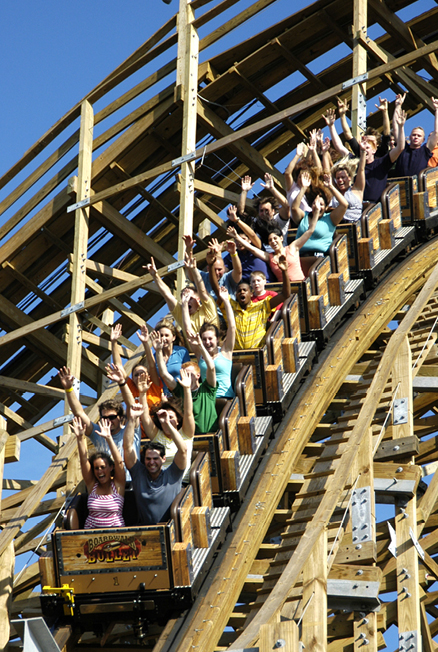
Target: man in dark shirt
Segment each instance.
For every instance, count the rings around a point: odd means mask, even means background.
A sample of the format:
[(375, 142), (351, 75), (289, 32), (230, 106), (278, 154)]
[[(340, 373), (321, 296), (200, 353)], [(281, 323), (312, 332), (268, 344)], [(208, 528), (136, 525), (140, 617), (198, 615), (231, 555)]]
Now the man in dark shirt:
[(432, 151), (438, 143), (438, 100), (432, 97), (431, 100), (435, 109), (435, 114), (434, 131), (430, 134), (426, 145), (425, 140), (425, 133), (423, 127), (417, 127), (412, 130), (407, 144), (396, 162), (394, 177), (418, 175), (423, 169), (428, 168), (428, 162), (432, 155)]
[(380, 201), (381, 195), (387, 184), (388, 174), (393, 164), (398, 158), (403, 150), (405, 140), (404, 131), (404, 126), (406, 119), (406, 113), (400, 110), (395, 119), (398, 127), (397, 142), (396, 146), (381, 158), (375, 158), (377, 144), (375, 139), (369, 139), (366, 135), (364, 138), (366, 145), (366, 159), (365, 174), (366, 182), (363, 201), (376, 202)]
[(144, 464), (138, 459), (134, 444), (134, 432), (143, 409), (140, 405), (135, 404), (130, 406), (128, 420), (125, 428), (124, 439), (124, 455), (125, 463), (131, 474), (140, 522), (145, 525), (151, 525), (168, 520), (172, 502), (181, 490), (182, 482), (187, 463), (187, 445), (176, 428), (172, 426), (167, 415), (166, 422), (173, 441), (177, 448), (173, 463), (163, 471), (162, 466), (166, 459), (164, 446), (159, 443), (148, 442), (145, 447), (144, 454)]

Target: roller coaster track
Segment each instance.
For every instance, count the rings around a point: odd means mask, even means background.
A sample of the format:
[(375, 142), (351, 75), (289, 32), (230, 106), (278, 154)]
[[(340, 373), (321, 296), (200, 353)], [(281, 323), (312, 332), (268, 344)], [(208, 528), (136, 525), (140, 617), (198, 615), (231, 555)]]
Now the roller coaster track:
[[(332, 338), (289, 408), (264, 459), (222, 552), (206, 581), (204, 589), (190, 613), (174, 627), (175, 637), (166, 630), (154, 649), (178, 651), (257, 648), (270, 651), (275, 641), (304, 641), (307, 649), (343, 649), (354, 643), (352, 616), (329, 610), (329, 630), (321, 631), (321, 624), (327, 629), (326, 586), (326, 574), (347, 561), (368, 564), (372, 573), (381, 572), (380, 594), (396, 588), (395, 562), (388, 550), (390, 539), (386, 524), (373, 524), (370, 543), (378, 551), (374, 555), (366, 552), (367, 545), (352, 546), (352, 530), (347, 517), (353, 493), (381, 473), (378, 463), (370, 463), (372, 454), (389, 438), (403, 435), (386, 419), (400, 386), (406, 384), (402, 368), (408, 341), (414, 368), (410, 378), (419, 372), (423, 364), (433, 364), (435, 336), (430, 331), (438, 312), (438, 269), (436, 265), (438, 245), (436, 239), (416, 250), (395, 268)], [(403, 608), (394, 600), (383, 605), (378, 617), (373, 613), (374, 630), (362, 636), (361, 650), (377, 649), (382, 643), (382, 631), (395, 621), (404, 632)], [(427, 532), (432, 521), (437, 490), (435, 475), (424, 496), (419, 499), (418, 535)], [(414, 399), (414, 433), (420, 428), (419, 419), (434, 405), (434, 396), (422, 393)], [(411, 454), (394, 460), (401, 471), (400, 461), (421, 464), (430, 459), (421, 447), (415, 461)], [(425, 593), (424, 572), (422, 584), (406, 593), (410, 609), (421, 609), (414, 603), (420, 592)], [(426, 564), (433, 575), (435, 562), (426, 553)], [(430, 631), (423, 636), (431, 645), (422, 649), (435, 649), (430, 638)], [(302, 620), (300, 630), (291, 626), (293, 620)], [(399, 328), (390, 332), (388, 323), (396, 321)], [(435, 541), (432, 533), (424, 541), (431, 539), (430, 552)], [(394, 464), (387, 464), (388, 472), (394, 474)], [(418, 436), (426, 434), (427, 420)], [(418, 467), (412, 466), (412, 474), (419, 476)]]

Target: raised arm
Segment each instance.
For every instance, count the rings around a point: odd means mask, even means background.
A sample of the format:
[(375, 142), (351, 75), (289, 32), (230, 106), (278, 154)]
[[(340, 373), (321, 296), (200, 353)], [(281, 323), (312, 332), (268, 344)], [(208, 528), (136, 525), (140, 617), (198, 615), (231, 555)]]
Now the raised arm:
[(120, 352), (118, 341), (122, 335), (122, 328), (121, 324), (116, 324), (115, 326), (111, 327), (111, 331), (110, 338), (112, 353), (113, 363), (119, 366), (123, 369), (123, 364)]
[(154, 357), (152, 353), (150, 341), (149, 332), (146, 324), (141, 326), (140, 331), (137, 331), (137, 335), (140, 341), (142, 342), (147, 362), (148, 372), (151, 380), (155, 385), (160, 386), (160, 379), (156, 368), (155, 361)]
[(170, 311), (173, 311), (177, 304), (177, 300), (173, 295), (170, 289), (167, 285), (161, 278), (159, 275), (155, 265), (154, 259), (151, 256), (151, 263), (146, 266), (148, 271), (151, 275), (153, 279), (157, 286), (160, 293), (164, 299)]
[(232, 272), (231, 277), (236, 284), (236, 285), (241, 281), (242, 275), (242, 265), (240, 259), (236, 250), (236, 244), (234, 240), (228, 240), (226, 244), (227, 246), (227, 251), (230, 255), (232, 263)]
[(296, 239), (288, 246), (298, 251), (300, 250), (303, 245), (307, 242), (315, 230), (319, 215), (319, 210), (312, 208), (312, 212), (309, 216), (308, 221), (308, 228), (300, 237)]
[(274, 180), (271, 174), (267, 173), (264, 176), (265, 183), (261, 183), (262, 187), (268, 190), (277, 201), (280, 206), (278, 213), (282, 220), (287, 221), (290, 217), (290, 212), (289, 205), (287, 200), (282, 193), (279, 192), (275, 185)]
[(126, 424), (124, 432), (123, 447), (124, 445), (124, 459), (127, 469), (129, 470), (133, 467), (137, 460), (137, 456), (135, 444), (135, 430), (138, 425), (138, 419), (141, 415), (143, 411), (143, 406), (136, 404), (129, 406)]
[[(353, 135), (347, 121), (346, 114), (349, 108), (347, 100), (343, 101), (338, 96), (337, 100), (338, 104), (338, 111), (344, 136), (347, 141), (352, 140)], [(348, 149), (347, 152), (348, 154)]]
[(199, 334), (190, 333), (187, 338), (190, 345), (196, 347), (199, 351), (203, 358), (206, 364), (206, 379), (208, 383), (211, 387), (216, 387), (216, 372), (214, 362), (212, 358), (206, 349)]
[(383, 135), (389, 136), (391, 128), (390, 123), (388, 109), (388, 100), (385, 98), (379, 98), (379, 104), (374, 104), (382, 114), (383, 130)]
[[(349, 151), (342, 142), (337, 132), (335, 125), (336, 117), (336, 113), (334, 108), (329, 108), (323, 116), (326, 123), (329, 128), (330, 136), (333, 146), (337, 151), (343, 155), (348, 155)], [(341, 119), (342, 122), (342, 116)]]
[(201, 301), (207, 301), (209, 297), (209, 294), (206, 289), (204, 282), (200, 273), (198, 269), (195, 257), (191, 254), (188, 260), (185, 260), (185, 268), (190, 270), (190, 271), (193, 276), (194, 282)]
[(248, 192), (252, 189), (253, 185), (251, 178), (248, 174), (242, 178), (241, 183), (241, 191), (237, 207), (238, 213), (245, 213), (246, 209), (246, 201)]
[(240, 236), (233, 227), (228, 227), (227, 234), (252, 253), (257, 257), (266, 262), (269, 263), (269, 254), (258, 248), (253, 246), (253, 245), (242, 238)]
[(152, 346), (154, 347), (156, 354), (156, 361), (158, 368), (159, 374), (162, 380), (170, 391), (174, 390), (176, 386), (176, 381), (173, 377), (168, 371), (164, 358), (163, 353), (163, 345), (159, 332), (153, 331), (150, 335), (152, 342)]
[(236, 332), (236, 327), (234, 313), (230, 303), (229, 293), (226, 287), (222, 286), (220, 289), (220, 293), (226, 317), (227, 325), (227, 332), (225, 338), (222, 343), (221, 352), (227, 359), (232, 359), (232, 353), (234, 349)]
[(389, 151), (389, 155), (392, 162), (395, 162), (403, 150), (405, 146), (405, 142), (404, 125), (406, 121), (406, 113), (402, 110), (400, 110), (396, 118), (397, 128), (396, 147)]
[(354, 183), (352, 187), (352, 191), (357, 194), (362, 201), (365, 187), (366, 180), (365, 176), (366, 156), (366, 146), (364, 141), (359, 142), (360, 150), (360, 157), (359, 162), (356, 173), (356, 177)]
[(88, 437), (92, 431), (92, 423), (75, 393), (73, 386), (74, 377), (71, 373), (70, 367), (63, 367), (59, 370), (58, 374), (61, 384), (65, 392), (70, 409), (74, 416), (81, 419), (85, 427), (85, 433)]
[(145, 374), (141, 374), (139, 377), (138, 384), (140, 404), (143, 409), (140, 419), (145, 433), (149, 439), (153, 440), (159, 430), (153, 421), (150, 415), (149, 408), (147, 401), (147, 392), (150, 386)]
[(262, 244), (260, 239), (251, 227), (244, 222), (237, 214), (237, 210), (236, 206), (230, 205), (227, 210), (227, 214), (230, 221), (234, 222), (235, 225), (239, 225), (240, 230), (250, 239), (251, 244), (257, 247), (261, 248)]
[(178, 383), (183, 387), (184, 396), (183, 425), (182, 429), (187, 438), (188, 437), (193, 438), (195, 433), (195, 423), (193, 411), (193, 404), (191, 388), (191, 378), (183, 367), (180, 371), (180, 379), (178, 379)]
[(304, 142), (300, 142), (297, 146), (295, 155), (291, 161), (286, 168), (284, 173), (286, 190), (288, 193), (294, 182), (293, 176), (293, 172), (299, 160), (305, 157), (307, 153), (307, 146)]
[(431, 150), (435, 148), (437, 144), (438, 140), (438, 98), (431, 97), (431, 100), (434, 106), (435, 113), (434, 116), (434, 130), (428, 139), (427, 144), (428, 148)]
[(189, 288), (185, 288), (181, 294), (181, 304), (182, 324), (183, 330), (186, 335), (192, 330), (193, 326), (190, 318), (189, 307), (188, 305), (191, 297), (191, 292)]
[(314, 128), (310, 133), (310, 137), (309, 141), (308, 148), (311, 153), (313, 161), (313, 165), (318, 173), (322, 172), (322, 166), (320, 158), (318, 154), (317, 143), (318, 135), (318, 131)]
[(111, 434), (111, 422), (107, 419), (101, 419), (98, 424), (100, 429), (96, 431), (101, 438), (105, 440), (108, 445), (110, 452), (114, 462), (114, 482), (118, 492), (122, 495), (124, 495), (125, 485), (126, 479), (124, 463), (120, 452), (115, 443)]
[(122, 366), (109, 363), (106, 367), (107, 376), (111, 381), (118, 384), (124, 401), (127, 406), (134, 404), (135, 400), (129, 387), (126, 382), (126, 378), (125, 373)]
[(291, 294), (291, 290), (290, 281), (288, 277), (287, 270), (287, 261), (285, 255), (280, 255), (278, 258), (278, 266), (282, 272), (282, 292), (278, 294), (270, 299), (270, 304), (271, 308), (274, 308), (288, 299)]
[(306, 191), (311, 185), (311, 179), (310, 174), (306, 171), (302, 171), (298, 178), (297, 182), (300, 188), (299, 192), (292, 202), (291, 209), (291, 213), (292, 219), (297, 226), (303, 218), (305, 214), (303, 210), (300, 206), (303, 199)]
[(72, 423), (69, 425), (72, 432), (76, 437), (82, 475), (87, 488), (87, 491), (90, 492), (95, 482), (94, 474), (90, 463), (88, 459), (88, 451), (85, 436), (85, 425), (80, 417), (75, 416)]
[(334, 226), (338, 225), (342, 219), (348, 207), (348, 201), (344, 196), (336, 187), (333, 183), (331, 174), (324, 174), (324, 185), (330, 190), (332, 194), (338, 202), (338, 206), (330, 212), (330, 218)]
[(392, 122), (393, 126), (393, 132), (395, 138), (398, 132), (397, 117), (402, 109), (403, 104), (406, 96), (406, 93), (396, 95), (395, 101), (395, 104)]

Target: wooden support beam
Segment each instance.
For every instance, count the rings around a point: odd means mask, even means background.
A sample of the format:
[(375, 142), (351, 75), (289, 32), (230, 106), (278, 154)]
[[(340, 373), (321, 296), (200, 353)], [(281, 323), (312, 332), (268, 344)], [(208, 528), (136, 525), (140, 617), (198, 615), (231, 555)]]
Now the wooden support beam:
[[(426, 44), (421, 38), (414, 35), (409, 26), (393, 12), (389, 9), (388, 5), (380, 0), (368, 0), (370, 8), (377, 14), (380, 25), (391, 35), (394, 40), (400, 42), (408, 51), (420, 48)], [(432, 77), (436, 77), (438, 70), (438, 63), (436, 55), (433, 51), (425, 57), (424, 65), (426, 70), (430, 73)]]
[[(90, 207), (76, 208), (73, 253), (74, 257), (71, 287), (71, 306), (77, 305), (84, 300), (86, 287), (85, 281), (86, 271), (85, 263), (87, 258), (89, 225)], [(93, 134), (94, 119), (92, 106), (88, 101), (84, 101), (81, 107), (81, 117), (79, 146), (77, 191), (76, 198), (79, 202), (90, 197), (91, 193)], [(81, 379), (82, 347), (82, 327), (79, 316), (76, 312), (72, 312), (69, 317), (68, 327), (67, 366), (75, 378)], [(67, 477), (66, 490), (68, 495), (75, 488), (82, 476), (80, 469), (78, 454), (76, 450), (67, 467)], [(69, 424), (65, 424), (62, 437), (59, 444), (63, 446), (71, 435)], [(68, 414), (70, 407), (65, 396), (65, 414)]]
[[(198, 70), (199, 37), (194, 22), (194, 11), (189, 0), (180, 0), (177, 25), (178, 41), (177, 78), (175, 92), (175, 100), (183, 99), (183, 112), (182, 135), (181, 157), (185, 157), (195, 151), (196, 146)], [(183, 236), (193, 234), (194, 195), (195, 159), (185, 160), (181, 163), (181, 178), (182, 186), (180, 198), (180, 208), (178, 236), (178, 260), (183, 260), (185, 248)], [(184, 270), (180, 268), (177, 273), (177, 294), (179, 295), (184, 286), (185, 278)]]
[[(353, 17), (353, 64), (352, 77), (357, 78), (367, 72), (367, 54), (365, 50), (358, 39), (359, 34), (365, 39), (367, 35), (367, 0), (354, 0)], [(361, 133), (366, 129), (366, 83), (363, 82), (352, 87), (352, 101), (351, 112), (352, 130), (353, 136), (359, 140)]]
[(327, 529), (324, 527), (303, 568), (303, 608), (301, 641), (304, 643), (305, 649), (310, 649), (316, 652), (326, 652), (327, 648)]
[[(0, 649), (6, 649), (8, 645), (10, 633), (9, 616), (11, 604), (14, 567), (15, 558), (13, 541), (11, 541), (0, 553)], [(6, 429), (6, 422), (4, 418), (0, 417), (0, 493), (0, 500), (2, 495), (5, 452), (5, 446), (8, 436)]]
[(417, 632), (417, 649), (421, 650), (421, 628), (418, 561), (418, 554), (410, 535), (411, 530), (417, 538), (417, 526), (416, 499), (415, 495), (409, 500), (399, 500), (396, 506), (395, 524), (397, 548), (396, 570), (397, 580), (397, 602), (399, 639), (408, 632)]
[(414, 433), (413, 424), (413, 401), (412, 378), (412, 355), (407, 336), (398, 351), (394, 363), (391, 382), (395, 398), (394, 405), (393, 414), (397, 414), (397, 407), (403, 412), (402, 419), (403, 423), (397, 424), (393, 421), (392, 432), (393, 438), (411, 437)]
[[(431, 101), (431, 96), (438, 87), (431, 82), (427, 82), (409, 68), (404, 66), (402, 68), (394, 70), (393, 74), (410, 92), (417, 100), (433, 111), (433, 105)], [(378, 62), (388, 63), (396, 60), (396, 58), (387, 52), (368, 36), (364, 37), (359, 34), (358, 39), (367, 52)]]
[(13, 264), (8, 261), (6, 261), (3, 265), (21, 284), (45, 302), (49, 306), (53, 309), (56, 310), (62, 309), (62, 306), (50, 296), (43, 291), (34, 283), (27, 277), (14, 267)]

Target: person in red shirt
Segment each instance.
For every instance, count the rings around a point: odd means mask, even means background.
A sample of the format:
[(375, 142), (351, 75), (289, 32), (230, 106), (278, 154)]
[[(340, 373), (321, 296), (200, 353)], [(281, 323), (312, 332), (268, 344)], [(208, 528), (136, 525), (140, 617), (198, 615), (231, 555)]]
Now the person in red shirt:
[[(267, 281), (266, 277), (264, 273), (259, 271), (251, 272), (250, 281), (250, 286), (252, 291), (252, 295), (251, 302), (258, 302), (268, 297), (275, 297), (278, 293), (273, 290), (266, 290), (266, 285)], [(281, 310), (283, 304), (279, 304), (276, 308), (272, 310), (271, 314), (268, 320), (270, 322), (272, 319), (274, 314), (277, 310)]]

